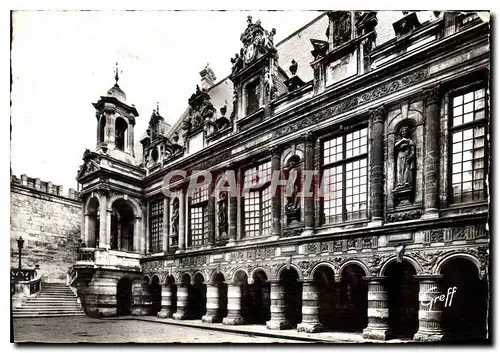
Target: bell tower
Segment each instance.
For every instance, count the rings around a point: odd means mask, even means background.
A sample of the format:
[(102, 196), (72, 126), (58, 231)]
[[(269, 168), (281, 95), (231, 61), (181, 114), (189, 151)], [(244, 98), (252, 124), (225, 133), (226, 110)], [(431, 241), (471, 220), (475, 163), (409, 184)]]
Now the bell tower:
[(132, 163), (135, 156), (134, 147), (134, 128), (136, 120), (139, 115), (134, 105), (128, 103), (125, 93), (118, 84), (119, 79), (118, 68), (118, 62), (115, 69), (115, 83), (96, 103), (92, 103), (96, 111), (97, 127), (96, 152), (101, 153), (106, 153), (115, 158)]

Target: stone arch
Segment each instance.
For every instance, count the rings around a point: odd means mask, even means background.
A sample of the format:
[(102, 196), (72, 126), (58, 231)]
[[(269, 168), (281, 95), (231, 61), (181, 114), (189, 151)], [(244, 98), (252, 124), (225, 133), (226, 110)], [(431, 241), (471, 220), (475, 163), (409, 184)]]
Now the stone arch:
[(235, 280), (237, 279), (237, 274), (240, 272), (242, 272), (246, 275), (247, 279), (247, 284), (249, 284), (251, 283), (251, 279), (250, 275), (246, 269), (241, 267), (236, 269), (235, 269), (231, 278), (231, 283), (234, 284), (235, 284)]
[(369, 276), (371, 275), (370, 271), (368, 267), (365, 263), (360, 260), (356, 259), (349, 259), (341, 265), (338, 272), (339, 272), (339, 275), (341, 275), (343, 271), (347, 266), (355, 264), (356, 265), (360, 266), (363, 271), (365, 272), (365, 276)]
[(470, 261), (477, 267), (478, 273), (480, 276), (481, 272), (481, 265), (479, 259), (473, 255), (465, 253), (452, 253), (438, 260), (434, 267), (432, 271), (433, 274), (440, 274), (443, 267), (447, 262), (453, 259), (460, 258), (466, 259)]
[(85, 202), (84, 208), (85, 212), (84, 210), (85, 213), (90, 212), (92, 211), (90, 209), (89, 211), (90, 203), (90, 202), (95, 199), (100, 207), (100, 201), (98, 196), (93, 193), (91, 193)]
[(310, 272), (309, 277), (310, 278), (314, 278), (314, 275), (315, 273), (318, 269), (319, 268), (323, 266), (329, 267), (333, 272), (336, 275), (338, 275), (338, 271), (336, 270), (336, 266), (332, 263), (328, 261), (322, 261), (313, 266), (313, 267)]
[(134, 213), (135, 216), (141, 218), (143, 217), (142, 210), (139, 204), (134, 198), (129, 196), (130, 195), (122, 194), (116, 194), (111, 197), (108, 201), (107, 208), (108, 211), (112, 211), (112, 206), (114, 202), (120, 199), (124, 199), (123, 200), (131, 205), (133, 209)]
[(176, 283), (176, 279), (174, 275), (172, 274), (166, 274), (162, 283), (167, 284), (174, 284)]
[(214, 281), (217, 275), (222, 275), (224, 279), (224, 283), (226, 280), (226, 276), (223, 272), (218, 269), (214, 269), (207, 277), (207, 283), (208, 285), (212, 285), (215, 283)]
[(199, 270), (198, 270), (194, 272), (191, 280), (192, 280), (193, 284), (195, 280), (195, 277), (199, 277), (200, 275), (202, 279), (202, 283), (205, 283), (206, 281), (206, 276), (207, 278), (206, 274)]
[[(295, 265), (294, 264), (290, 264), (289, 267), (290, 269), (294, 269), (297, 273), (301, 281), (303, 279), (303, 275), (301, 270)], [(283, 264), (278, 270), (276, 274), (276, 279), (280, 279), (280, 277), (283, 271), (288, 268), (287, 264)]]
[(184, 285), (191, 284), (192, 278), (191, 274), (188, 272), (184, 272), (179, 275), (179, 283), (180, 285)]
[(149, 275), (145, 275), (142, 277), (142, 281), (148, 284), (151, 283), (151, 277)]
[(300, 143), (298, 143), (293, 145), (293, 149), (291, 146), (286, 148), (282, 153), (281, 156), (281, 165), (284, 166), (292, 156), (296, 155), (301, 158), (300, 159), (302, 162), (304, 159), (304, 152), (302, 147)]
[(249, 281), (250, 284), (254, 283), (254, 275), (259, 271), (261, 271), (266, 275), (267, 279), (268, 280), (272, 278), (269, 272), (262, 267), (260, 266), (256, 266), (258, 267), (253, 268), (250, 274)]
[[(414, 259), (408, 256), (403, 256), (403, 261), (406, 261), (410, 263), (414, 268), (416, 272), (416, 275), (422, 274), (423, 270), (420, 264)], [(388, 266), (392, 263), (396, 261), (396, 256), (393, 256), (385, 261), (381, 267), (379, 272), (379, 276), (384, 276), (384, 274)]]
[(157, 278), (157, 283), (161, 283), (161, 275), (156, 273), (155, 273), (152, 275), (151, 276), (150, 284), (151, 282), (152, 284), (155, 277)]

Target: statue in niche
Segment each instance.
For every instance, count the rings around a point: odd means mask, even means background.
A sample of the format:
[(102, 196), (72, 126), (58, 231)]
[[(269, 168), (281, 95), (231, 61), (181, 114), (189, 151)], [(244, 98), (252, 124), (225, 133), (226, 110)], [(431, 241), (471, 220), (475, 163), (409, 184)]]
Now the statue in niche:
[(173, 205), (172, 215), (171, 219), (172, 225), (172, 232), (171, 237), (172, 241), (172, 245), (177, 245), (179, 232), (179, 200), (175, 198)]
[(217, 214), (219, 234), (219, 238), (226, 238), (228, 234), (228, 206), (227, 193), (225, 192), (221, 192), (219, 196), (219, 199), (217, 203), (218, 208), (217, 209)]
[(410, 132), (408, 126), (403, 126), (400, 131), (401, 138), (395, 143), (396, 159), (396, 188), (405, 188), (413, 186), (413, 171), (415, 170), (416, 148), (413, 142), (410, 137)]
[(300, 210), (300, 202), (301, 180), (302, 175), (300, 167), (301, 160), (298, 155), (293, 155), (288, 161), (286, 165), (283, 170), (286, 178), (288, 180), (286, 194), (285, 192), (286, 197), (285, 212), (289, 223), (296, 221), (298, 222), (300, 218), (299, 214)]

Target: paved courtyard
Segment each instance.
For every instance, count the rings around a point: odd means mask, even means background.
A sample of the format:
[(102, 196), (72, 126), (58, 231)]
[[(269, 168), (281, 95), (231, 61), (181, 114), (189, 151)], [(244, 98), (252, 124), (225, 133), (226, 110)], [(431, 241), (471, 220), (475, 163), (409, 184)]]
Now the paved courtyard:
[(95, 319), (84, 316), (80, 317), (58, 317), (36, 318), (13, 318), (14, 342), (76, 343), (80, 342), (99, 343), (125, 343), (129, 342), (142, 343), (173, 343), (177, 342), (192, 343), (300, 343), (301, 341), (259, 336), (248, 334), (229, 333), (199, 328), (188, 327), (131, 319)]

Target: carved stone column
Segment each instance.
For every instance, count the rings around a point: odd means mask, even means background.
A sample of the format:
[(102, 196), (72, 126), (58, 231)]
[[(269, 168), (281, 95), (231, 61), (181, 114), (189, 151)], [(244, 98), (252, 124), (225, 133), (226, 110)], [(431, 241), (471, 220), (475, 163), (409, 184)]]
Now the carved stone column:
[(425, 103), (425, 114), (426, 136), (425, 150), (424, 197), (424, 213), (422, 218), (426, 219), (439, 217), (439, 178), (440, 156), (440, 146), (439, 142), (440, 138), (440, 94), (439, 85), (423, 92)]
[(323, 329), (322, 325), (320, 324), (319, 317), (320, 306), (319, 301), (319, 290), (316, 283), (313, 279), (309, 279), (305, 280), (302, 280), (302, 322), (297, 325), (297, 332), (308, 332), (310, 333), (322, 331)]
[(131, 314), (134, 316), (142, 316), (149, 315), (152, 310), (152, 300), (149, 285), (148, 283), (142, 280), (135, 280), (132, 285), (132, 297), (133, 301), (132, 306), (132, 310)]
[(291, 327), (291, 323), (286, 319), (285, 290), (284, 286), (277, 280), (270, 280), (270, 312), (271, 316), (269, 321), (266, 322), (266, 326), (268, 329), (277, 330), (288, 329)]
[(227, 306), (228, 312), (227, 316), (223, 319), (222, 323), (226, 325), (241, 325), (245, 323), (244, 319), (241, 312), (242, 300), (242, 289), (240, 285), (233, 285), (228, 285), (228, 299)]
[(373, 276), (365, 278), (368, 280), (368, 308), (367, 312), (368, 318), (368, 325), (363, 331), (363, 338), (382, 340), (388, 339), (389, 333), (388, 316), (389, 312), (388, 305), (388, 294), (385, 288), (385, 284), (386, 276)]
[(183, 284), (177, 286), (177, 306), (176, 304), (177, 309), (175, 313), (173, 315), (173, 319), (178, 320), (184, 320), (188, 318), (188, 291), (189, 289), (187, 285)]
[(208, 285), (206, 294), (207, 302), (206, 306), (207, 312), (202, 318), (202, 322), (213, 323), (218, 323), (222, 322), (221, 312), (219, 306), (219, 298), (220, 294), (218, 286)]
[(371, 208), (371, 225), (383, 225), (384, 207), (384, 176), (385, 172), (384, 168), (384, 125), (386, 113), (385, 106), (370, 110), (371, 126), (371, 136), (370, 141), (371, 145), (370, 178)]
[(178, 239), (178, 250), (175, 252), (183, 252), (186, 248), (186, 239), (185, 235), (186, 225), (186, 194), (183, 189), (180, 196), (179, 197), (179, 225), (178, 230), (179, 234)]
[[(314, 211), (315, 177), (313, 177), (310, 185), (306, 185), (309, 183), (304, 183), (303, 188), (303, 193), (311, 192), (313, 196), (304, 196), (304, 225), (306, 231), (313, 231), (315, 222), (314, 217)], [(314, 137), (310, 131), (304, 137), (305, 150), (304, 157), (304, 176), (307, 173), (312, 173), (314, 170)]]
[(107, 234), (107, 229), (106, 225), (107, 221), (110, 216), (111, 211), (108, 212), (108, 207), (107, 203), (108, 195), (106, 191), (100, 190), (99, 193), (99, 206), (100, 212), (99, 239), (99, 248), (109, 248), (109, 243), (107, 239), (109, 237)]
[(161, 310), (162, 311), (158, 312), (157, 317), (162, 318), (171, 318), (173, 315), (173, 311), (172, 309), (173, 305), (172, 298), (173, 300), (173, 295), (174, 285), (170, 284), (163, 284), (162, 287), (162, 291)]
[(237, 195), (229, 195), (229, 216), (228, 233), (229, 241), (226, 246), (232, 246), (236, 244), (237, 234), (237, 199), (238, 199)]
[(418, 341), (441, 341), (444, 334), (441, 325), (442, 319), (443, 301), (437, 300), (431, 304), (431, 300), (443, 294), (441, 290), (440, 280), (442, 276), (440, 275), (420, 275), (414, 277), (419, 280), (419, 310), (418, 314), (419, 322), (418, 331), (414, 334), (414, 339)]
[(209, 198), (208, 196), (207, 211), (207, 239), (209, 245), (214, 245), (215, 243), (215, 196), (213, 194), (215, 187), (215, 182), (213, 179), (208, 188), (208, 192)]
[[(281, 194), (280, 189), (278, 186), (275, 191), (275, 195), (272, 195), (271, 205), (272, 219), (272, 234), (275, 238), (281, 236)], [(271, 165), (271, 169), (273, 173), (276, 171), (281, 172), (281, 147), (275, 147), (272, 151)]]

